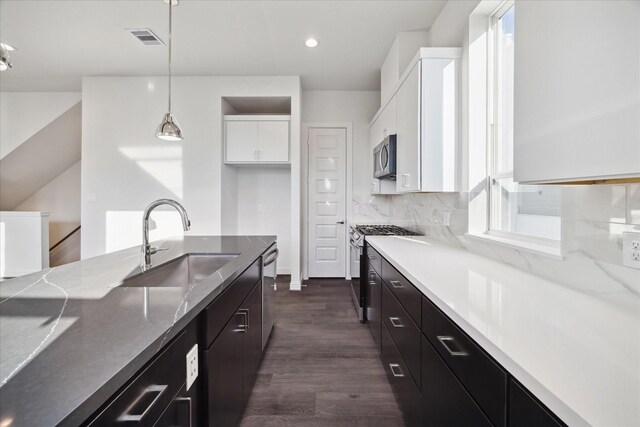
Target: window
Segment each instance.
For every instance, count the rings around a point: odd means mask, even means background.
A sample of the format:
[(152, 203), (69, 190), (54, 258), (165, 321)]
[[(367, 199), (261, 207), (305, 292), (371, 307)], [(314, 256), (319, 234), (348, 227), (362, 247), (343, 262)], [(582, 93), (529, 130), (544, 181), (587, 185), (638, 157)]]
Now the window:
[(550, 186), (521, 185), (513, 181), (514, 69), (515, 33), (515, 8), (513, 0), (503, 4), (492, 16), (491, 34), (493, 42), (490, 52), (489, 70), (491, 77), (489, 87), (490, 95), (489, 158), (489, 220), (488, 229), (491, 234), (530, 237), (556, 241), (560, 240), (560, 187)]

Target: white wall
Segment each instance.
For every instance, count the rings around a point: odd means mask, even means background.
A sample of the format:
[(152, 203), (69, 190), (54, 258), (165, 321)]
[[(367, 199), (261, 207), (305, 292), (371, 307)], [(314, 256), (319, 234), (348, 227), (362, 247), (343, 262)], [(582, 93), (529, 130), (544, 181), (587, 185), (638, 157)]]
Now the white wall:
[(13, 150), (81, 100), (81, 93), (77, 92), (0, 92), (0, 159), (3, 158)]
[[(227, 96), (287, 96), (292, 98), (291, 137), (292, 176), (290, 185), (292, 200), (300, 200), (299, 189), (300, 85), (298, 77), (174, 77), (173, 82), (173, 113), (183, 130), (185, 139), (181, 142), (165, 142), (154, 138), (155, 130), (166, 109), (167, 77), (89, 77), (83, 79), (82, 210), (82, 258), (104, 254), (107, 250), (107, 236), (120, 238), (115, 246), (126, 241), (132, 244), (140, 244), (141, 217), (145, 207), (155, 199), (167, 197), (175, 199), (184, 204), (192, 223), (191, 235), (217, 235), (222, 233), (222, 105), (221, 98)], [(299, 251), (292, 249), (300, 247), (300, 226), (299, 205), (293, 202), (290, 216), (292, 285), (299, 284)]]
[(80, 225), (80, 198), (81, 162), (78, 162), (57, 177), (47, 185), (28, 198), (18, 206), (15, 210), (20, 211), (39, 211), (50, 212), (49, 219), (49, 247), (53, 246)]
[[(380, 92), (374, 91), (303, 91), (302, 114), (303, 122), (351, 122), (353, 127), (353, 160), (352, 165), (353, 171), (352, 192), (354, 200), (364, 197), (368, 197), (370, 193), (370, 177), (362, 172), (367, 170), (372, 158), (369, 145), (369, 122), (380, 106)], [(358, 212), (353, 212), (353, 218), (357, 217)], [(306, 155), (302, 162), (307, 163)]]
[(277, 168), (271, 167), (242, 167), (237, 169), (237, 235), (277, 235), (280, 253), (277, 267), (279, 274), (290, 274), (291, 268), (291, 231), (290, 227), (291, 195), (290, 187), (291, 173), (288, 167)]

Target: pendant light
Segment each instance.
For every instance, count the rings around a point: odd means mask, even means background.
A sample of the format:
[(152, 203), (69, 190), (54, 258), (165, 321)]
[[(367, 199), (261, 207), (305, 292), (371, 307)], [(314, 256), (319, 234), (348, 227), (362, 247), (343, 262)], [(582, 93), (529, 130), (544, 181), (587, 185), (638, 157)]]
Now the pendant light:
[(4, 71), (13, 67), (10, 61), (9, 51), (11, 51), (16, 50), (11, 46), (7, 44), (1, 43), (0, 44), (0, 71)]
[(183, 139), (182, 132), (178, 124), (174, 119), (171, 113), (171, 90), (172, 70), (171, 66), (172, 52), (172, 9), (174, 2), (177, 4), (177, 0), (168, 0), (169, 8), (169, 24), (168, 47), (168, 72), (168, 111), (164, 116), (156, 131), (156, 137), (163, 140), (170, 141), (180, 141)]

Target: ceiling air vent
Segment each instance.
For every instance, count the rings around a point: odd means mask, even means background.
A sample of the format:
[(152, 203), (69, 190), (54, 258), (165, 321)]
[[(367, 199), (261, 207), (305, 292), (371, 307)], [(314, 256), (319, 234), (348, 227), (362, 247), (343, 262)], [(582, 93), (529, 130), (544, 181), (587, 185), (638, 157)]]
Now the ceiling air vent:
[(164, 42), (149, 29), (144, 28), (142, 29), (127, 29), (126, 31), (130, 32), (131, 34), (139, 40), (145, 45), (150, 46), (155, 46), (164, 45)]

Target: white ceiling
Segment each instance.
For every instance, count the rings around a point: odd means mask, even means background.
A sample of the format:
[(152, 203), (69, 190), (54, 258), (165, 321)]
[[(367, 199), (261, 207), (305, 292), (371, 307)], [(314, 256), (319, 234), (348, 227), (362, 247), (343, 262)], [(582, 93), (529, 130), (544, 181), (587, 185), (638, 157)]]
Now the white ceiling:
[[(246, 1), (182, 0), (174, 10), (174, 75), (301, 75), (304, 89), (329, 90), (379, 90), (379, 70), (397, 32), (428, 29), (446, 2), (442, 0), (313, 1), (293, 0), (267, 1)], [(14, 68), (0, 74), (0, 90), (5, 91), (60, 91), (81, 90), (81, 76), (105, 75), (126, 76), (166, 74), (167, 47), (145, 46), (124, 29), (131, 28), (149, 28), (166, 42), (168, 27), (168, 5), (161, 0), (0, 0), (0, 40), (18, 48), (11, 56)], [(319, 47), (312, 49), (304, 47), (304, 41), (311, 35), (319, 40)]]

